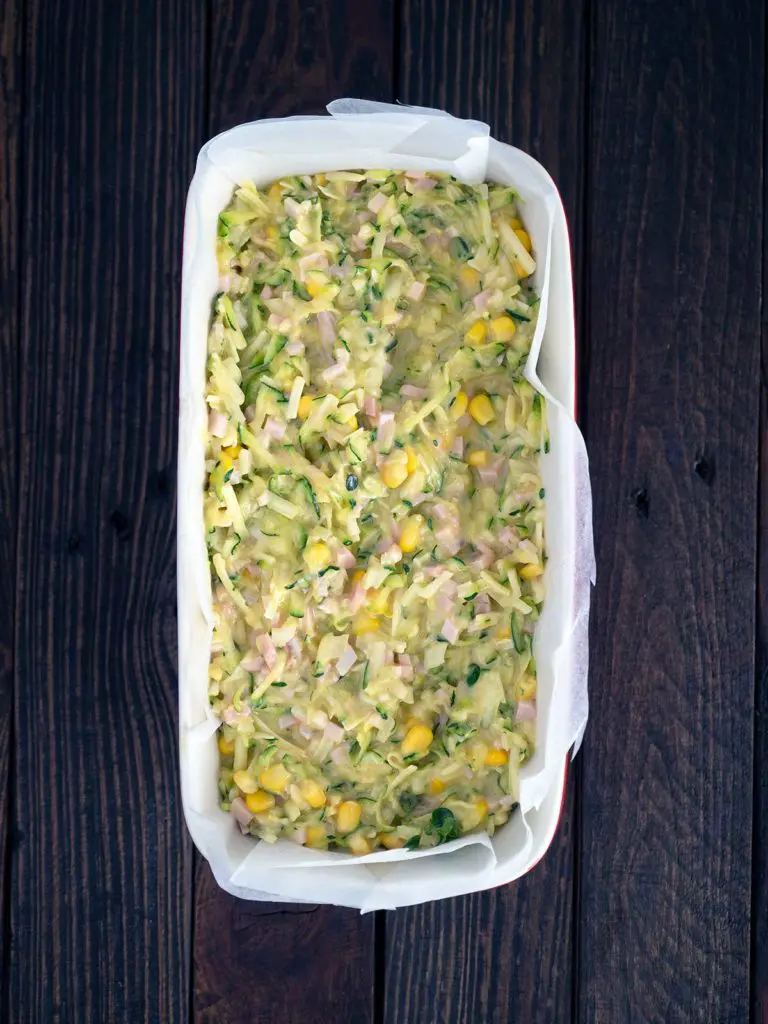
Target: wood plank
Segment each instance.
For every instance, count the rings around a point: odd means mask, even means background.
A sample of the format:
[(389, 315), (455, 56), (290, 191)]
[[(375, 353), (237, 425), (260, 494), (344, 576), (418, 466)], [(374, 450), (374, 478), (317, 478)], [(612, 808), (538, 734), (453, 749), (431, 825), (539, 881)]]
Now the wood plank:
[[(387, 959), (385, 1021), (396, 1024), (407, 1021), (449, 1022), (567, 1021), (571, 1017), (574, 781), (571, 777), (561, 827), (546, 857), (526, 879), (494, 891), (396, 912), (386, 917)], [(546, 165), (559, 185), (567, 209), (578, 266), (581, 229), (583, 117), (581, 103), (585, 73), (582, 4), (547, 0), (533, 5), (501, 0), (483, 3), (474, 0), (405, 0), (401, 18), (399, 98), (405, 102), (438, 106), (456, 114), (488, 121), (495, 136), (525, 149)]]
[(19, 264), (21, 241), (19, 208), (22, 149), (22, 50), (23, 14), (21, 0), (13, 0), (0, 7), (0, 139), (4, 140), (0, 148), (0, 310), (0, 362), (3, 368), (3, 383), (0, 389), (0, 552), (0, 994), (0, 1007), (5, 1005), (6, 938), (10, 923), (6, 901), (11, 792), (14, 641), (18, 467), (18, 398)]
[(222, 0), (214, 5), (212, 31), (210, 89), (210, 125), (212, 134), (256, 118), (325, 113), (325, 105), (336, 97), (351, 96), (391, 101), (392, 96), (393, 30), (396, 0), (328, 0), (322, 3), (299, 0)]
[(592, 1023), (749, 1020), (750, 880), (752, 814), (757, 477), (764, 60), (764, 5), (756, 0), (728, 10), (714, 0), (636, 5), (614, 0), (591, 6), (591, 41), (588, 358), (587, 423), (595, 493), (598, 581), (593, 609), (592, 718), (583, 756), (583, 840), (581, 856), (580, 1019)]
[(17, 761), (15, 804), (19, 842), (13, 872), (9, 1006), (19, 1022), (182, 1021), (188, 1015), (191, 848), (181, 819), (177, 775), (174, 481), (181, 234), (184, 197), (203, 129), (204, 2), (75, 3), (71, 0), (30, 0), (26, 79), (22, 353), (20, 392), (22, 449), (16, 685)]
[(361, 917), (358, 911), (321, 906), (247, 902), (228, 895), (219, 888), (205, 862), (198, 858), (195, 880), (194, 967), (194, 1019), (207, 1024), (257, 1021), (261, 1024), (306, 1024), (340, 1020), (363, 1024), (373, 1020), (374, 914)]
[[(257, 1016), (261, 1024), (318, 1024), (339, 1016), (362, 1024), (373, 1019), (375, 931), (375, 915), (361, 916), (355, 911), (323, 906), (309, 908), (237, 901), (218, 889), (207, 866), (198, 859), (196, 871), (193, 998), (195, 1020), (208, 1024), (250, 1022)], [(211, 45), (210, 134), (254, 118), (323, 112), (328, 101), (343, 95), (392, 99), (393, 0), (335, 0), (322, 4), (225, 0), (214, 7)]]
[[(753, 995), (752, 1020), (757, 1024), (768, 1024), (768, 389), (763, 371), (761, 375), (760, 476), (759, 499), (759, 527), (758, 542), (759, 562), (757, 614), (757, 642), (755, 762), (755, 813), (753, 843), (753, 893), (752, 914), (753, 930), (752, 991)], [(762, 330), (762, 351), (763, 367), (768, 353), (768, 316), (764, 310)], [(764, 238), (764, 271), (768, 276), (768, 239)]]

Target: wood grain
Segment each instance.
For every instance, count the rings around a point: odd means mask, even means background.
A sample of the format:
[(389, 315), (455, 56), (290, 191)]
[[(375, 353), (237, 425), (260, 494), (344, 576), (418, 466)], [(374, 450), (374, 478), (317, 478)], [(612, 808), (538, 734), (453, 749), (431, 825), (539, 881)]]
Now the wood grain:
[(374, 934), (375, 915), (362, 916), (357, 911), (319, 906), (247, 902), (230, 896), (219, 889), (206, 863), (199, 859), (196, 872), (195, 964), (195, 1020), (203, 1024), (257, 1021), (261, 1024), (308, 1024), (340, 1020), (363, 1024), (373, 1020)]
[[(752, 1018), (755, 1024), (768, 1024), (768, 383), (765, 370), (768, 351), (768, 317), (764, 311), (762, 335), (760, 461), (759, 514), (759, 567), (757, 598), (757, 661), (755, 707), (755, 813), (753, 843), (753, 878), (752, 911), (753, 942), (752, 957)], [(764, 270), (768, 275), (768, 253), (764, 237)]]
[(345, 96), (392, 100), (393, 33), (395, 0), (246, 0), (221, 0), (213, 6), (210, 88), (210, 127), (213, 134), (239, 123), (260, 118), (324, 112), (327, 102)]
[[(490, 892), (391, 913), (386, 918), (386, 984), (385, 1020), (390, 1024), (418, 1024), (530, 1021), (568, 1021), (571, 1016), (574, 811), (575, 787), (571, 777), (562, 824), (547, 855), (529, 876), (510, 886)], [(575, 254), (578, 288), (583, 177), (583, 101), (586, 76), (581, 4), (547, 0), (538, 4), (476, 0), (404, 0), (401, 19), (399, 98), (408, 103), (438, 106), (458, 115), (488, 121), (495, 136), (525, 149), (545, 164), (559, 185), (568, 212)]]
[(592, 623), (592, 718), (583, 757), (579, 1004), (580, 1019), (598, 1024), (664, 1022), (740, 1022), (749, 1020), (750, 888), (752, 814), (757, 475), (764, 64), (764, 6), (757, 0), (728, 9), (714, 0), (592, 5), (588, 243), (589, 267), (587, 424), (595, 492), (598, 580)]
[(6, 902), (7, 878), (10, 867), (8, 854), (12, 759), (12, 728), (16, 567), (16, 543), (18, 472), (17, 406), (19, 364), (18, 349), (19, 313), (19, 264), (21, 249), (19, 205), (22, 149), (22, 4), (15, 0), (0, 7), (0, 166), (0, 310), (0, 361), (4, 370), (0, 392), (0, 1015), (5, 1005), (5, 973), (9, 920)]
[(15, 804), (19, 841), (13, 872), (9, 1003), (13, 1020), (32, 1022), (183, 1021), (188, 1013), (191, 849), (181, 818), (177, 778), (174, 480), (181, 230), (184, 196), (203, 129), (203, 3), (141, 0), (125, 5), (67, 0), (30, 0), (25, 90), (28, 102), (22, 218), (23, 266), (22, 356), (19, 401), (21, 428), (20, 528), (15, 710), (17, 729)]
[[(209, 1024), (248, 1024), (256, 1018), (260, 1024), (319, 1024), (339, 1017), (362, 1024), (374, 1018), (375, 917), (324, 905), (308, 910), (292, 906), (238, 902), (218, 889), (207, 866), (199, 862), (196, 869), (193, 991), (195, 1020)], [(342, 95), (392, 99), (393, 0), (331, 0), (327, 2), (238, 2), (226, 0), (214, 5), (211, 41), (211, 67), (209, 105), (211, 134), (251, 119), (323, 112), (327, 102)]]

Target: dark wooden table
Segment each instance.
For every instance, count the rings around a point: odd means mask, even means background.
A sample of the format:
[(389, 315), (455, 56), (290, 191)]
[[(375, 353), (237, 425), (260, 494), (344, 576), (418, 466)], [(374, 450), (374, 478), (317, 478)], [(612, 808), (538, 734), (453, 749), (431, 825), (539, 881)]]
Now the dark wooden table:
[[(761, 0), (6, 0), (0, 4), (0, 867), (0, 1021), (66, 1024), (213, 1022), (394, 1024), (768, 1022), (768, 548), (768, 450), (760, 336), (764, 336), (766, 12)], [(580, 349), (580, 413), (592, 459), (599, 580), (592, 622), (591, 724), (570, 781), (564, 818), (551, 852), (525, 880), (496, 891), (389, 914), (238, 902), (219, 891), (182, 825), (177, 775), (174, 514), (180, 264), (183, 205), (197, 150), (209, 135), (244, 120), (320, 110), (342, 94), (428, 104), (489, 121), (496, 136), (529, 150), (551, 170), (563, 193), (573, 235)]]

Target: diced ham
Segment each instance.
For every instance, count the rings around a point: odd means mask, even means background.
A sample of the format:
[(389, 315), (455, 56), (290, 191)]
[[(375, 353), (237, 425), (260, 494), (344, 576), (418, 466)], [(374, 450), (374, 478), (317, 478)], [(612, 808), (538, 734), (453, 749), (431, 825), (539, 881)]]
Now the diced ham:
[(406, 294), (408, 298), (414, 301), (419, 301), (422, 297), (426, 288), (424, 282), (414, 281), (409, 287)]
[(520, 722), (531, 721), (536, 718), (536, 705), (531, 701), (522, 700), (518, 702), (516, 712), (516, 721)]
[(354, 615), (363, 607), (366, 602), (366, 591), (360, 583), (357, 583), (353, 589), (349, 597), (349, 609)]
[(421, 387), (408, 384), (406, 384), (401, 387), (401, 393), (404, 397), (422, 400), (427, 397), (428, 392), (426, 388)]
[(387, 200), (387, 196), (382, 192), (377, 192), (368, 203), (368, 209), (375, 214), (379, 212), (386, 204)]
[(440, 526), (435, 532), (435, 536), (438, 544), (444, 552), (450, 555), (456, 554), (461, 546), (461, 542), (458, 535), (458, 525), (452, 522), (449, 522)]
[(352, 667), (357, 659), (356, 653), (351, 646), (347, 646), (343, 653), (336, 663), (336, 668), (340, 676), (345, 675)]
[(376, 397), (367, 393), (364, 398), (363, 409), (364, 413), (372, 419), (376, 420), (378, 416), (378, 403)]
[(356, 561), (354, 553), (349, 548), (342, 546), (337, 552), (334, 558), (335, 563), (341, 568), (347, 569), (353, 567)]
[(335, 744), (341, 742), (344, 738), (344, 731), (342, 727), (336, 723), (332, 722), (328, 722), (324, 729), (323, 734), (324, 739)]
[(225, 724), (232, 726), (236, 726), (250, 721), (250, 712), (248, 708), (238, 711), (231, 705), (224, 710), (222, 717)]
[(257, 645), (263, 656), (267, 666), (270, 670), (275, 665), (277, 658), (277, 654), (275, 646), (271, 638), (268, 634), (264, 633), (258, 636), (257, 641)]
[(239, 824), (245, 827), (249, 825), (253, 819), (253, 815), (248, 809), (245, 803), (241, 797), (237, 796), (231, 801), (231, 810), (233, 815)]
[(453, 620), (449, 618), (443, 624), (441, 631), (442, 636), (451, 644), (454, 644), (457, 640), (460, 634), (460, 629)]
[(323, 254), (319, 252), (315, 252), (306, 255), (299, 258), (298, 262), (299, 274), (301, 280), (306, 280), (306, 274), (308, 270), (320, 269), (326, 270), (328, 265), (327, 260)]
[(477, 467), (478, 478), (484, 486), (495, 486), (498, 482), (500, 475), (501, 465), (495, 460), (485, 466)]
[(268, 435), (276, 440), (282, 440), (286, 431), (286, 424), (269, 416), (264, 425), (264, 430)]
[(240, 665), (246, 672), (260, 672), (264, 664), (264, 659), (259, 655), (254, 652), (250, 652), (241, 660)]
[(219, 437), (223, 437), (226, 432), (228, 421), (227, 417), (223, 412), (216, 410), (211, 410), (209, 414), (208, 423), (209, 432), (212, 436)]
[(457, 435), (454, 439), (452, 447), (452, 453), (459, 458), (462, 458), (464, 449), (464, 440), (461, 435)]
[(487, 307), (488, 301), (491, 295), (491, 291), (488, 288), (478, 293), (473, 299), (474, 308), (479, 312), (484, 312)]

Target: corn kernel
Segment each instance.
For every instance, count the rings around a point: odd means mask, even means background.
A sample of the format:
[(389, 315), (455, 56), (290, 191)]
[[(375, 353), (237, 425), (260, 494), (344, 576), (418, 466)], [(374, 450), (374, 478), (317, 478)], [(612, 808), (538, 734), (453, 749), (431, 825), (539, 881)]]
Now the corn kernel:
[(405, 844), (405, 840), (394, 833), (380, 833), (378, 837), (379, 843), (387, 849), (401, 849)]
[(422, 521), (420, 516), (412, 516), (407, 519), (402, 527), (399, 540), (399, 546), (404, 553), (412, 553), (419, 546), (422, 529)]
[(221, 681), (224, 674), (220, 664), (210, 664), (208, 672), (209, 678), (215, 681)]
[(530, 563), (523, 566), (519, 569), (519, 576), (524, 579), (529, 580), (541, 576), (544, 572), (543, 566), (534, 563)]
[(485, 426), (495, 418), (495, 414), (492, 403), (487, 395), (481, 393), (473, 397), (469, 403), (468, 409), (470, 414), (475, 421), (482, 426)]
[(352, 577), (352, 584), (355, 585), (359, 584), (365, 576), (365, 570), (356, 570)]
[(526, 673), (517, 684), (517, 698), (521, 700), (530, 700), (535, 698), (537, 689), (537, 682), (534, 676)]
[(349, 837), (348, 846), (352, 853), (356, 855), (361, 856), (368, 854), (371, 850), (370, 844), (366, 838), (358, 834)]
[(408, 474), (413, 473), (419, 466), (418, 457), (412, 448), (408, 447), (405, 449), (406, 455), (406, 465)]
[(516, 332), (516, 326), (514, 320), (506, 315), (492, 319), (490, 323), (491, 332), (495, 341), (500, 342), (507, 342), (511, 340)]
[(218, 748), (220, 753), (224, 756), (231, 756), (234, 752), (235, 745), (234, 741), (225, 737), (223, 733), (219, 733), (218, 740)]
[(487, 331), (486, 325), (484, 321), (480, 320), (473, 324), (471, 328), (465, 333), (465, 342), (473, 346), (482, 344), (486, 337)]
[(502, 766), (508, 763), (509, 757), (508, 752), (505, 750), (497, 748), (491, 748), (485, 756), (485, 765), (492, 767), (497, 767)]
[(408, 475), (407, 458), (403, 458), (398, 452), (397, 456), (391, 456), (383, 465), (381, 471), (381, 476), (384, 483), (387, 487), (391, 489), (399, 487), (406, 479)]
[(299, 401), (298, 408), (298, 414), (301, 419), (307, 419), (311, 413), (313, 401), (312, 397), (309, 395), (303, 395)]
[(256, 792), (248, 794), (245, 799), (246, 807), (254, 814), (264, 813), (275, 805), (275, 799), (273, 795), (262, 790), (257, 790)]
[(280, 202), (282, 195), (282, 191), (279, 182), (274, 182), (270, 187), (268, 191), (268, 196), (271, 201), (276, 202)]
[(325, 173), (320, 173), (316, 175), (316, 181), (318, 185), (323, 185), (327, 183), (327, 177)]
[(352, 631), (356, 636), (360, 636), (378, 630), (379, 626), (378, 620), (367, 613), (363, 612), (356, 616), (353, 622)]
[(259, 782), (264, 789), (277, 793), (281, 793), (289, 782), (291, 777), (287, 770), (280, 764), (274, 764), (262, 771), (259, 777)]
[(234, 460), (238, 458), (242, 450), (241, 446), (236, 443), (225, 447), (226, 454), (230, 459)]
[(320, 295), (325, 283), (315, 278), (311, 278), (307, 280), (306, 287), (307, 291), (312, 298), (315, 298)]
[(441, 793), (445, 790), (446, 786), (442, 780), (438, 778), (434, 778), (429, 785), (429, 789), (432, 794), (436, 795)]
[(433, 739), (433, 733), (431, 729), (424, 725), (414, 725), (407, 733), (401, 745), (401, 751), (404, 757), (416, 754), (421, 754), (426, 752), (431, 744)]
[(464, 265), (459, 272), (459, 279), (461, 284), (468, 290), (476, 290), (480, 282), (480, 275), (474, 268)]
[(515, 217), (510, 220), (510, 226), (514, 229), (512, 230), (522, 228), (522, 222), (519, 218)]
[(486, 800), (480, 797), (475, 804), (476, 810), (478, 814), (480, 819), (486, 816), (489, 808)]
[(346, 834), (356, 829), (360, 822), (362, 813), (362, 807), (357, 801), (344, 801), (339, 805), (337, 813), (336, 822), (337, 831), (343, 834)]
[(304, 560), (307, 566), (311, 572), (319, 572), (330, 564), (331, 556), (331, 552), (329, 546), (320, 540), (319, 542), (308, 545), (303, 554)]
[(453, 421), (460, 419), (467, 411), (469, 400), (467, 394), (463, 391), (459, 391), (453, 403), (450, 408), (450, 416)]
[(476, 467), (483, 467), (487, 465), (488, 461), (488, 452), (484, 450), (475, 450), (470, 453), (467, 460), (469, 465)]
[(521, 242), (526, 251), (530, 253), (532, 252), (532, 245), (530, 237), (527, 231), (522, 228), (516, 228), (515, 233)]
[(321, 825), (309, 825), (306, 829), (306, 845), (312, 848), (321, 848), (325, 846), (327, 842), (327, 838), (325, 828)]
[(313, 809), (318, 809), (324, 806), (326, 802), (326, 795), (324, 790), (315, 780), (309, 779), (304, 779), (301, 783), (299, 788), (302, 796)]
[(358, 429), (359, 424), (356, 416), (352, 415), (347, 421), (343, 425), (351, 431), (354, 431)]
[(233, 773), (233, 780), (235, 784), (242, 793), (248, 794), (255, 793), (258, 788), (257, 782), (247, 770), (240, 770)]
[(270, 241), (276, 241), (279, 235), (277, 227), (273, 225), (267, 227), (266, 233), (267, 237)]

